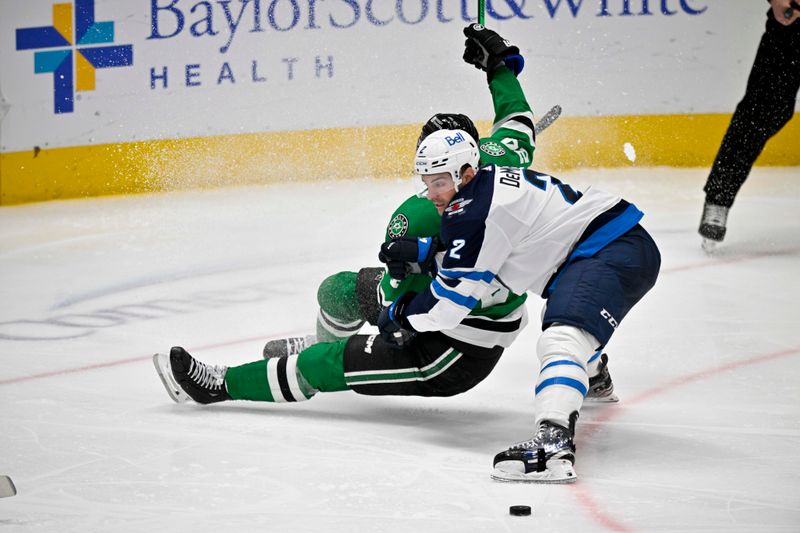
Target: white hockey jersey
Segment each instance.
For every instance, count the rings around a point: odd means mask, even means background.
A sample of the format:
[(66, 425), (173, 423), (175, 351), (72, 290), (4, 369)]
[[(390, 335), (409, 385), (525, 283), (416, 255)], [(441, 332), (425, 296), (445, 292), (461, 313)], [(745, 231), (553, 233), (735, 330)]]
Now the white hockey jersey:
[[(643, 215), (635, 206), (609, 193), (591, 187), (581, 194), (552, 176), (521, 168), (488, 166), (481, 169), (472, 181), (463, 188), (447, 207), (442, 217), (441, 236), (448, 248), (438, 263), (439, 270), (429, 289), (412, 300), (403, 314), (416, 331), (440, 331), (454, 338), (482, 346), (509, 346), (522, 328), (500, 332), (495, 320), (485, 329), (467, 314), (480, 302), (484, 309), (491, 309), (494, 298), (502, 302), (503, 290), (521, 294), (528, 290), (547, 296), (546, 292), (560, 266), (578, 257), (590, 257), (635, 226)], [(524, 306), (505, 319), (525, 320)]]

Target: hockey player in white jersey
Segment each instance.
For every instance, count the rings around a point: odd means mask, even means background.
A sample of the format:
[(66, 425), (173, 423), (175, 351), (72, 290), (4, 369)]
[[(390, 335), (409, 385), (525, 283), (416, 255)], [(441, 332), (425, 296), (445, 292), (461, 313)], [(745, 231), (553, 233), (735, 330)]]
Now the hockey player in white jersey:
[[(493, 340), (471, 328), (479, 318), (466, 318), (478, 306), (488, 314), (509, 292), (519, 294), (532, 291), (547, 299), (537, 352), (541, 365), (537, 382), (534, 436), (496, 455), (492, 477), (502, 481), (569, 482), (576, 480), (574, 434), (576, 421), (589, 385), (589, 374), (600, 362), (598, 356), (627, 312), (655, 283), (660, 266), (660, 254), (654, 241), (638, 223), (643, 215), (635, 206), (614, 195), (591, 187), (581, 193), (549, 175), (517, 167), (479, 166), (477, 148), (461, 130), (444, 130), (433, 133), (418, 146), (415, 162), (421, 193), (433, 201), (442, 216), (441, 239), (445, 248), (437, 264), (438, 270), (428, 291), (395, 300), (380, 325), (383, 336), (401, 340), (416, 332), (448, 330), (448, 335), (469, 342), (500, 341), (502, 330)], [(391, 255), (391, 243), (384, 245), (384, 255)]]

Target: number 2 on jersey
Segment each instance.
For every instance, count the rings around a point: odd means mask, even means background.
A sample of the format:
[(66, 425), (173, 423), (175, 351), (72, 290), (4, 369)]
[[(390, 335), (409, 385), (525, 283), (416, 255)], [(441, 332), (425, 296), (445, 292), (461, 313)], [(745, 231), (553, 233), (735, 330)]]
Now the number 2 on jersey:
[(461, 255), (457, 252), (466, 245), (466, 241), (463, 239), (454, 239), (452, 242), (452, 247), (449, 253), (449, 256), (454, 259), (461, 259)]

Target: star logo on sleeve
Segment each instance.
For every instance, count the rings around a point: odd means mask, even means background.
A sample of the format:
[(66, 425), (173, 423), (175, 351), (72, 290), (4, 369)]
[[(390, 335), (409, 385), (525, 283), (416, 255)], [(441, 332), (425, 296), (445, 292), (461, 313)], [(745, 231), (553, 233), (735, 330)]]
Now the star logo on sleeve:
[(409, 225), (409, 221), (407, 217), (403, 214), (399, 213), (391, 220), (387, 228), (387, 232), (390, 238), (392, 239), (401, 237), (405, 235), (408, 229)]

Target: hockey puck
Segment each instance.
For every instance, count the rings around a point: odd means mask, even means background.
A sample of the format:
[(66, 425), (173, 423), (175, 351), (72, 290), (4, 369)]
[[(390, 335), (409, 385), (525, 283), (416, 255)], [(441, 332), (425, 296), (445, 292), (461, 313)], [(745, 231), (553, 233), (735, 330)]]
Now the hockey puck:
[(17, 493), (16, 487), (10, 477), (6, 475), (0, 475), (0, 498), (15, 496)]
[(514, 516), (530, 516), (532, 511), (530, 506), (524, 505), (514, 505), (509, 508), (510, 514)]

